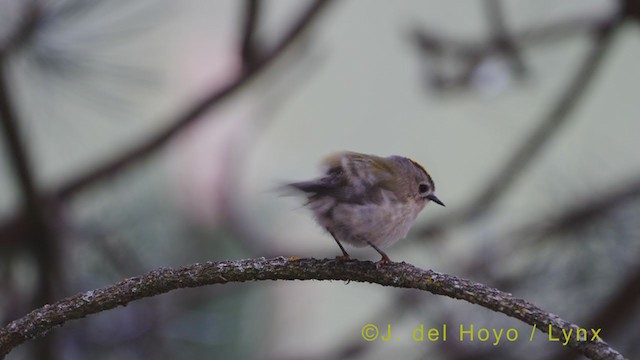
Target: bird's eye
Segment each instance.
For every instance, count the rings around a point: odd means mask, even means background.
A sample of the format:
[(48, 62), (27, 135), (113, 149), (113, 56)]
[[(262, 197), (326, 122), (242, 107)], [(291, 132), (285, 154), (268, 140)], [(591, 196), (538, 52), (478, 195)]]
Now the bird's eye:
[(420, 184), (419, 187), (419, 193), (423, 193), (427, 192), (429, 188), (428, 185), (424, 184)]

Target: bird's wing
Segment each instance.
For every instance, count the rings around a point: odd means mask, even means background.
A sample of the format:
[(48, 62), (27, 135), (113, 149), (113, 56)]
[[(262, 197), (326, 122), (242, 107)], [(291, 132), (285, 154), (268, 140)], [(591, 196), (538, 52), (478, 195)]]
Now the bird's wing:
[(327, 157), (322, 163), (325, 169), (325, 175), (328, 176), (339, 172), (344, 177), (347, 184), (355, 188), (358, 192), (363, 191), (367, 191), (370, 187), (381, 186), (393, 178), (393, 170), (387, 165), (388, 161), (377, 156), (351, 152), (342, 152)]
[(318, 179), (305, 182), (290, 184), (290, 186), (311, 194), (311, 196), (330, 196), (341, 202), (361, 203), (375, 201), (379, 196), (382, 189), (386, 188), (386, 184), (392, 177), (392, 170), (386, 166), (386, 161), (376, 161), (377, 157), (351, 152), (342, 152), (331, 155), (322, 161), (324, 176)]

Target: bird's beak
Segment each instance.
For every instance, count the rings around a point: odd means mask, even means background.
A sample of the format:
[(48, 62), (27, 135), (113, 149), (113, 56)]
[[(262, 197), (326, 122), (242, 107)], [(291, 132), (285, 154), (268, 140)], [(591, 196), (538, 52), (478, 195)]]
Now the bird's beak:
[(426, 197), (426, 198), (444, 207), (445, 207), (445, 204), (439, 199), (434, 195), (436, 194), (431, 194), (427, 196)]

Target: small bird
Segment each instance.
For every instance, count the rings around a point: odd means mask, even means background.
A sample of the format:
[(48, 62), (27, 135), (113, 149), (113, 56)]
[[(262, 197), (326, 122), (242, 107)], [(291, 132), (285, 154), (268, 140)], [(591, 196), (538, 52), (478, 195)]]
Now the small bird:
[(308, 201), (306, 205), (311, 209), (316, 221), (330, 233), (340, 248), (343, 255), (336, 258), (340, 260), (351, 259), (341, 242), (345, 242), (356, 247), (372, 246), (382, 257), (375, 265), (379, 267), (391, 261), (381, 249), (392, 245), (406, 236), (418, 214), (430, 200), (444, 207), (446, 205), (434, 195), (435, 185), (428, 172), (418, 163), (408, 158), (399, 156), (382, 157), (346, 151), (330, 155), (322, 161), (323, 176), (314, 180), (291, 183), (287, 185), (306, 194)]

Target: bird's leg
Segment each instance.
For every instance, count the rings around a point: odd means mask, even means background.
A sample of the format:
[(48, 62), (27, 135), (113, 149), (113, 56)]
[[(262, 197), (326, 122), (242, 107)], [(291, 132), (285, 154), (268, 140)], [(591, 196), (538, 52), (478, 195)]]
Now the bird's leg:
[(376, 268), (380, 268), (382, 266), (391, 262), (390, 258), (389, 258), (385, 252), (384, 252), (371, 242), (367, 241), (367, 243), (377, 251), (382, 257), (379, 261), (375, 263), (376, 267)]
[(335, 235), (331, 232), (329, 232), (332, 236), (340, 248), (343, 254), (342, 256), (338, 256), (337, 255), (336, 260), (350, 260), (350, 256), (346, 251)]

